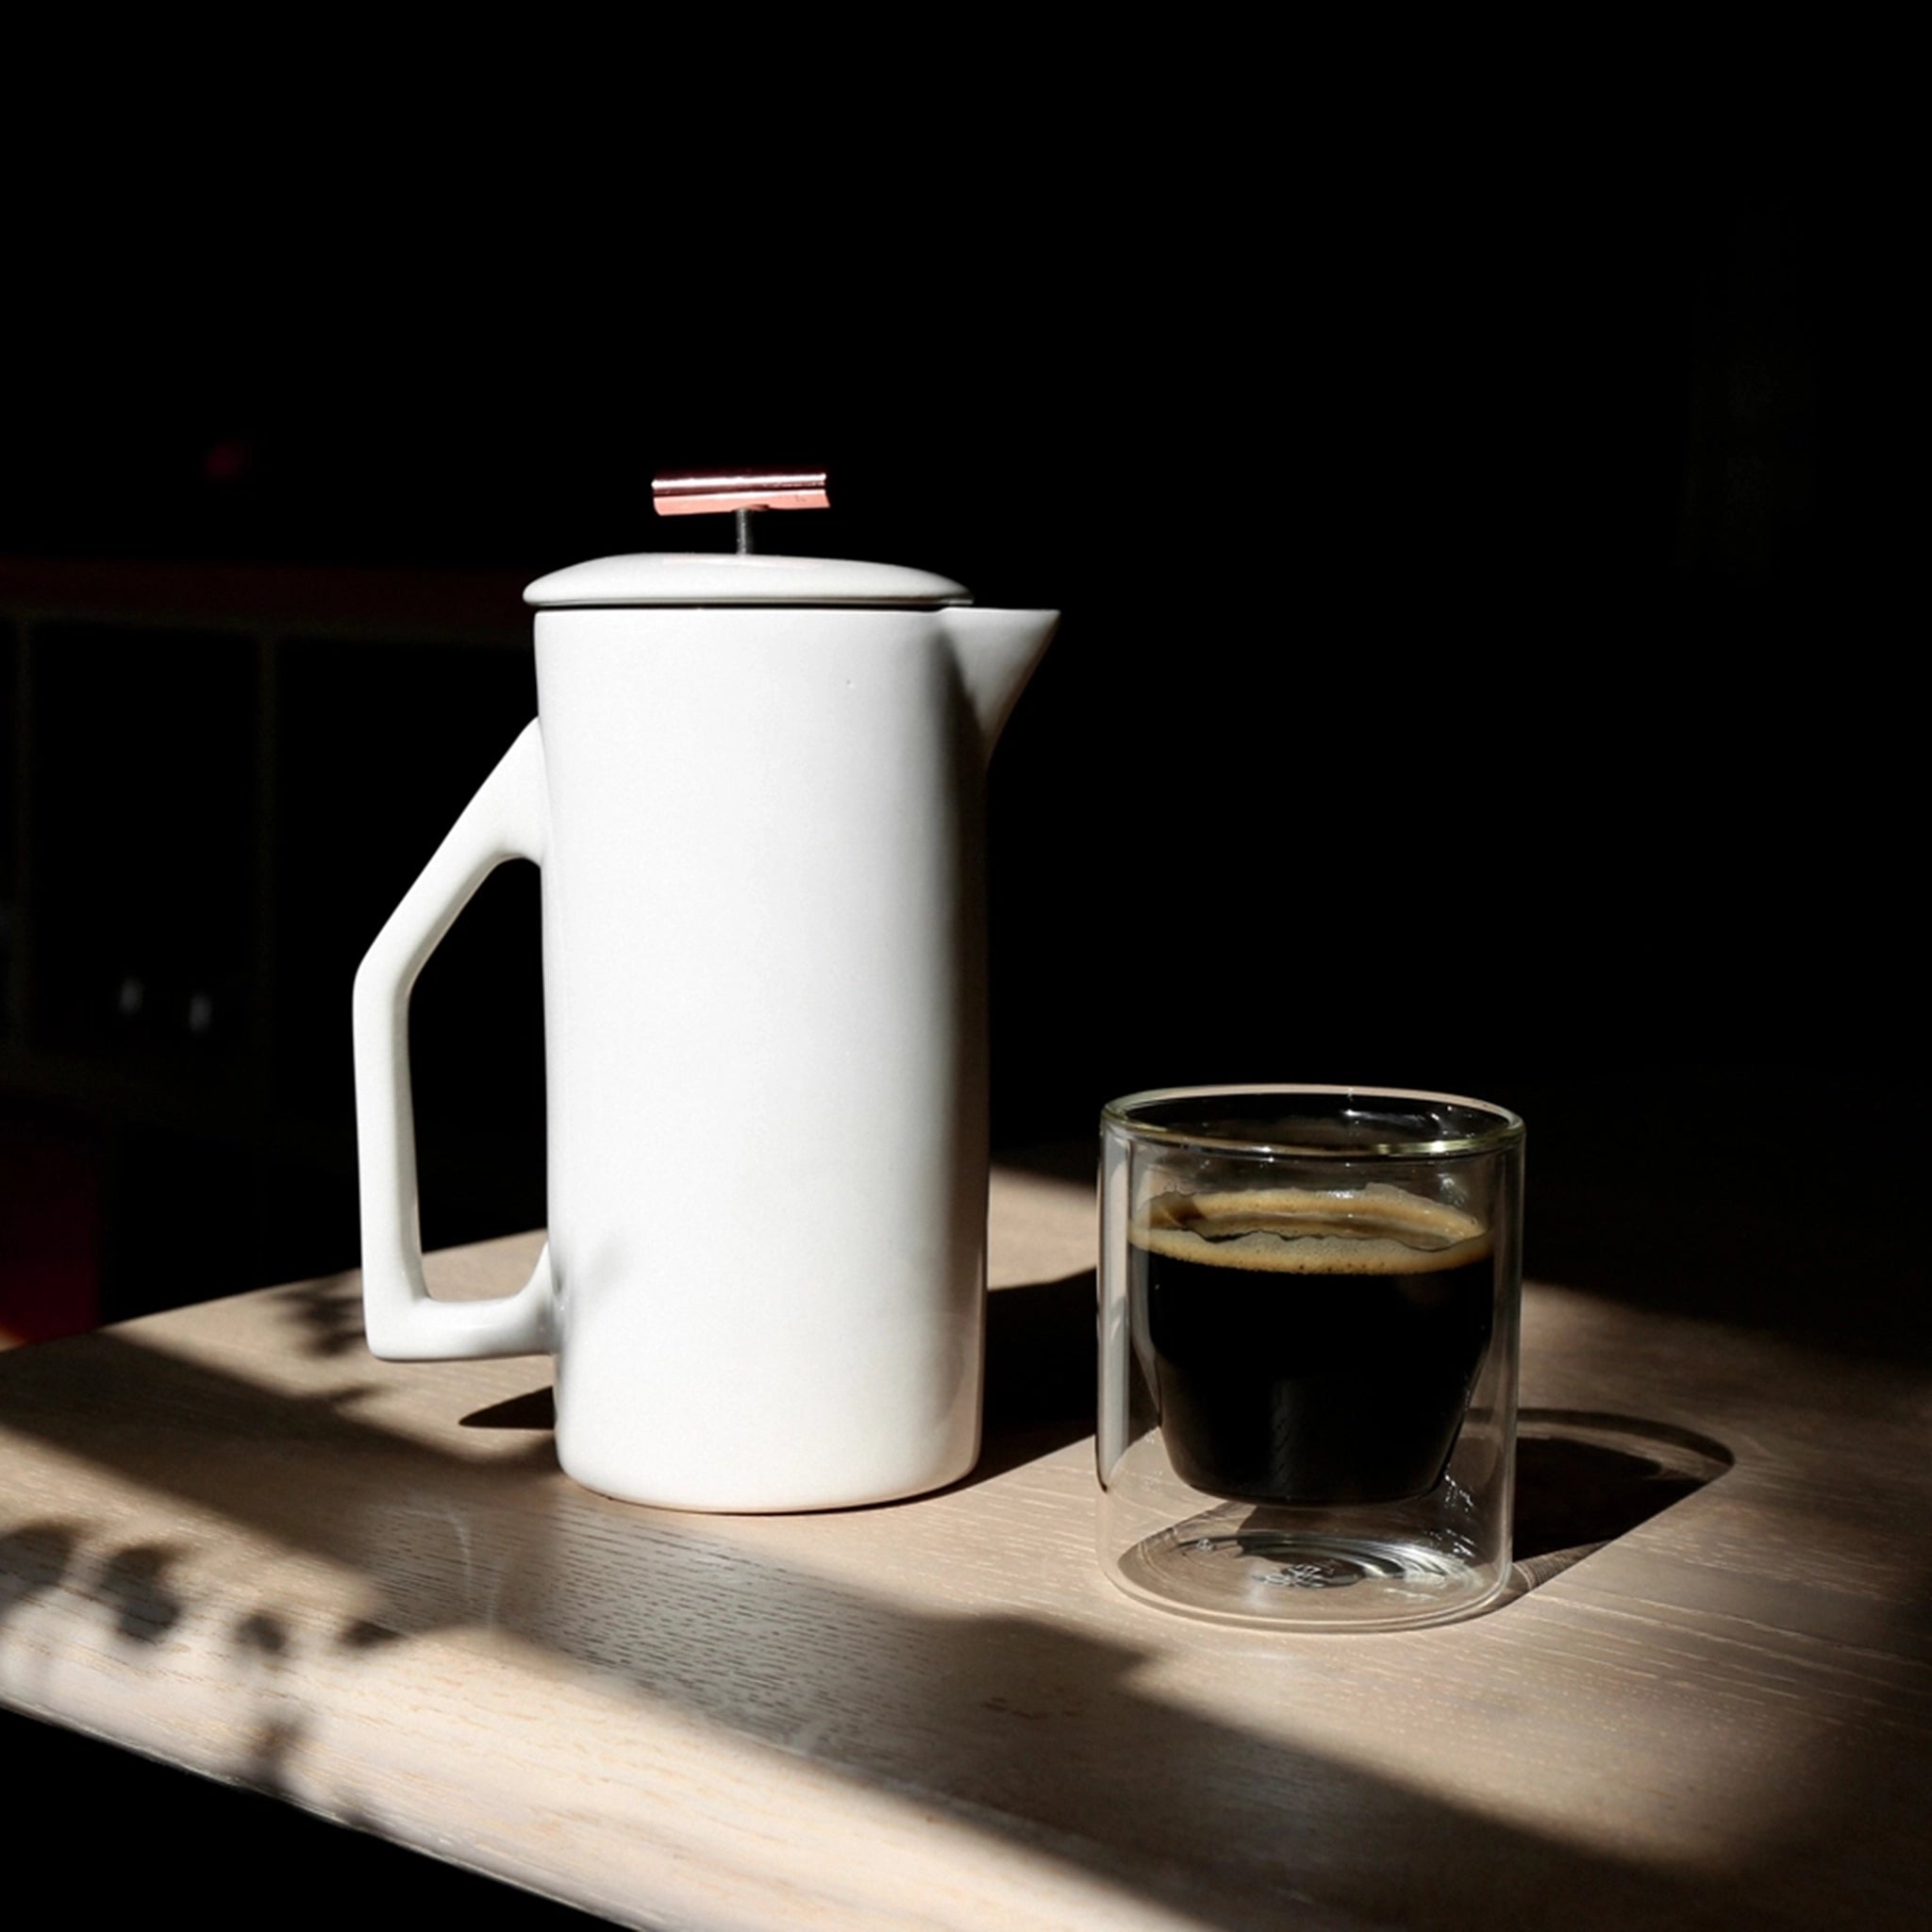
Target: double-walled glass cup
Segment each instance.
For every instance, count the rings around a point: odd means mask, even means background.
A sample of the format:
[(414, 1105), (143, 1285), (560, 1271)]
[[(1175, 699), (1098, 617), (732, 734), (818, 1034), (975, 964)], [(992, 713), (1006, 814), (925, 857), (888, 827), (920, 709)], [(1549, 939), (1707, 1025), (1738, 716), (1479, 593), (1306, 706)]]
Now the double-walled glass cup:
[(1274, 1628), (1393, 1628), (1465, 1617), (1495, 1600), (1508, 1585), (1519, 1335), (1523, 1122), (1511, 1112), (1478, 1101), (1411, 1091), (1244, 1086), (1141, 1092), (1103, 1110), (1101, 1225), (1100, 1558), (1113, 1581), (1141, 1600), (1207, 1618)]

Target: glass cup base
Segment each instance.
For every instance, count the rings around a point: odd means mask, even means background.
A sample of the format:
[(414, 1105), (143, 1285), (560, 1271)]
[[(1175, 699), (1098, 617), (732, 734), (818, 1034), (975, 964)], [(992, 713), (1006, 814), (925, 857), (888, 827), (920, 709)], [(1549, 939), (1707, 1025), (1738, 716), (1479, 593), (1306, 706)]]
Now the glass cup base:
[(1115, 1580), (1129, 1595), (1160, 1607), (1220, 1622), (1276, 1629), (1391, 1629), (1447, 1622), (1474, 1614), (1495, 1601), (1507, 1586), (1507, 1566), (1479, 1566), (1452, 1542), (1335, 1530), (1306, 1520), (1310, 1513), (1230, 1503), (1146, 1538), (1123, 1551), (1111, 1569)]

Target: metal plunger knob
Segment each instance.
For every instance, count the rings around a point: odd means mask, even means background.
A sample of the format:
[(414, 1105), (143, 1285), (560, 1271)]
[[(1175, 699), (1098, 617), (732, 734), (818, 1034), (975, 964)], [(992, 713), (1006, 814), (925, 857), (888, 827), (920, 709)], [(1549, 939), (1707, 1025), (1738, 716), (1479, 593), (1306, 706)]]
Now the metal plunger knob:
[(751, 552), (750, 513), (756, 510), (824, 508), (829, 507), (825, 471), (759, 472), (734, 471), (667, 473), (653, 477), (654, 507), (659, 515), (735, 512), (737, 520), (738, 548), (741, 555)]

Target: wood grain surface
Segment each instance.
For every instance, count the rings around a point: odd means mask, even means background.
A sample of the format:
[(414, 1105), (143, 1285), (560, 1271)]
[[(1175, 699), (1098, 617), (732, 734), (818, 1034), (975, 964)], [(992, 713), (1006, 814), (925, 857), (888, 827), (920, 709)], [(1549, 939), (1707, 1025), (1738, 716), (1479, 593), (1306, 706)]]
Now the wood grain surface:
[[(1518, 1592), (1491, 1615), (1413, 1634), (1274, 1637), (1191, 1623), (1131, 1603), (1105, 1583), (1092, 1553), (1092, 1202), (1085, 1186), (1009, 1169), (995, 1177), (987, 1456), (972, 1479), (926, 1499), (829, 1515), (721, 1519), (640, 1509), (587, 1493), (556, 1469), (542, 1361), (387, 1366), (364, 1349), (355, 1275), (252, 1293), (0, 1358), (0, 1702), (641, 1926), (1101, 1927), (1921, 1925), (1932, 1873), (1923, 1817), (1932, 1760), (1927, 1377), (1918, 1361), (1547, 1282), (1527, 1291)], [(495, 1293), (523, 1278), (534, 1236), (436, 1257), (439, 1293)]]

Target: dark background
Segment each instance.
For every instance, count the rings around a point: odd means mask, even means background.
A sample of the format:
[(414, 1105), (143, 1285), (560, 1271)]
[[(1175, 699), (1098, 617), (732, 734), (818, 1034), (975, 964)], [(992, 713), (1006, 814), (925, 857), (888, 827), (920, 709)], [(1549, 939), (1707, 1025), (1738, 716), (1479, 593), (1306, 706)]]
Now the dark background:
[[(1638, 1143), (1702, 1131), (1840, 1186), (1851, 1124), (1887, 1118), (1906, 1044), (1904, 641), (1886, 586), (1901, 520), (1876, 244), (1833, 186), (1756, 167), (1513, 183), (1504, 199), (1418, 171), (1398, 196), (1360, 184), (1277, 208), (1096, 216), (1045, 197), (1013, 234), (986, 224), (911, 256), (882, 243), (829, 275), (796, 227), (773, 230), (774, 286), (754, 300), (659, 275), (613, 242), (591, 268), (486, 260), (440, 233), (392, 289), (393, 240), (363, 259), (345, 232), (308, 279), (148, 227), (115, 276), (50, 282), (39, 327), (16, 342), (0, 457), (0, 557), (62, 561), (105, 584), (150, 564), (291, 573), (283, 602), (358, 569), (418, 574), (495, 633), (522, 634), (517, 580), (614, 550), (728, 545), (728, 531), (651, 516), (653, 471), (735, 461), (826, 463), (835, 508), (765, 523), (765, 547), (903, 561), (957, 575), (985, 603), (1060, 607), (1066, 622), (994, 759), (991, 791), (994, 1134), (1005, 1150), (1087, 1139), (1103, 1098), (1152, 1084), (1267, 1078), (1380, 1082), (1476, 1092), (1524, 1110), (1543, 1187), (1617, 1191)], [(79, 1150), (60, 1172), (97, 1221), (104, 1315), (354, 1263), (346, 978), (376, 924), (532, 705), (520, 648), (395, 647), (280, 620), (276, 718), (264, 731), (218, 631), (177, 625), (192, 648), (83, 625), (12, 683), (10, 932), (36, 956), (0, 1078), (16, 1191), (46, 1192), (45, 1144)], [(542, 1214), (534, 888), (501, 874), (424, 978), (415, 1021), (430, 1242), (527, 1225)], [(132, 904), (175, 993), (227, 974), (216, 1010), (273, 1019), (159, 1046), (111, 1017)]]

